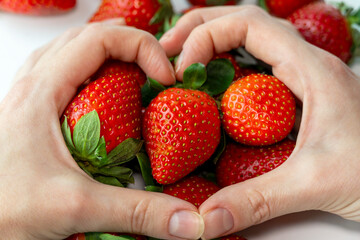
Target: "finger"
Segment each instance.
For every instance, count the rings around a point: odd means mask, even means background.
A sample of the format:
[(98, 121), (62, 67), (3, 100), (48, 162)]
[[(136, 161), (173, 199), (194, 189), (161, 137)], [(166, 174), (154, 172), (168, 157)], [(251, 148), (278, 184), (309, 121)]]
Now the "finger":
[[(303, 100), (303, 89), (309, 87), (310, 82), (315, 76), (308, 74), (312, 70), (320, 74), (328, 74), (313, 68), (319, 65), (319, 56), (324, 55), (323, 51), (308, 44), (282, 24), (279, 24), (277, 20), (267, 14), (262, 10), (253, 6), (243, 7), (238, 11), (215, 19), (207, 22), (195, 28), (190, 34), (183, 45), (183, 49), (177, 63), (176, 70), (178, 79), (181, 79), (183, 71), (192, 63), (199, 62), (206, 64), (211, 58), (214, 50), (218, 53), (231, 50), (240, 46), (245, 46), (246, 50), (258, 58), (272, 66), (274, 75), (286, 84), (295, 94), (301, 100)], [(309, 59), (305, 61), (299, 59)]]
[(94, 23), (88, 26), (76, 37), (65, 45), (47, 64), (47, 68), (56, 69), (56, 72), (52, 71), (47, 71), (45, 76), (41, 65), (37, 68), (34, 75), (39, 74), (44, 81), (38, 84), (44, 86), (52, 92), (56, 99), (56, 105), (61, 113), (74, 94), (78, 86), (91, 76), (101, 65), (106, 58), (114, 58), (129, 62), (136, 61), (139, 65), (150, 77), (155, 79), (164, 84), (170, 84), (174, 82), (174, 75), (172, 66), (168, 60), (164, 51), (153, 36), (148, 33), (133, 28), (101, 24)]
[(305, 164), (298, 164), (295, 162), (303, 159), (289, 159), (283, 165), (270, 172), (260, 176), (222, 189), (211, 197), (200, 206), (199, 210), (204, 219), (205, 225), (205, 231), (203, 237), (206, 239), (212, 239), (224, 235), (239, 231), (251, 226), (285, 214), (312, 209), (318, 209), (321, 204), (325, 201), (326, 189), (319, 187), (316, 177), (310, 170), (311, 168)]
[(174, 56), (180, 53), (183, 45), (187, 38), (189, 36), (193, 29), (202, 24), (211, 20), (227, 14), (233, 13), (239, 11), (243, 7), (233, 7), (226, 6), (222, 7), (211, 7), (196, 9), (188, 13), (179, 19), (174, 28), (167, 32), (163, 35), (159, 42), (165, 50), (168, 56)]
[(202, 235), (204, 228), (204, 224), (195, 206), (179, 199), (164, 194), (114, 187), (95, 182), (91, 182), (85, 185), (89, 191), (76, 200), (75, 209), (71, 210), (73, 218), (69, 223), (72, 229), (76, 226), (75, 232), (113, 232), (136, 233), (142, 235), (150, 236), (162, 239), (197, 239)]

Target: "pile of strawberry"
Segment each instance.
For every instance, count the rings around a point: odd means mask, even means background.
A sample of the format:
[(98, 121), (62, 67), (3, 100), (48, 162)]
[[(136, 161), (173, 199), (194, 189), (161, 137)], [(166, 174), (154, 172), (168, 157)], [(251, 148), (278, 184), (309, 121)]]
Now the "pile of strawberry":
[[(294, 127), (296, 106), (293, 94), (282, 82), (270, 74), (264, 74), (237, 64), (235, 53), (230, 52), (215, 55), (207, 66), (197, 62), (184, 71), (183, 81), (169, 87), (164, 87), (153, 79), (147, 78), (144, 72), (134, 63), (127, 63), (116, 60), (107, 60), (87, 85), (82, 87), (67, 107), (62, 118), (62, 131), (69, 150), (80, 167), (90, 176), (102, 183), (123, 187), (135, 181), (132, 175), (135, 170), (142, 173), (146, 191), (159, 191), (189, 201), (198, 207), (208, 198), (222, 187), (241, 182), (268, 172), (282, 164), (289, 156), (295, 146), (295, 142), (286, 138)], [(107, 239), (135, 239), (143, 237), (123, 235), (119, 236), (107, 233), (88, 233), (71, 236), (73, 238), (100, 239), (105, 234)], [(233, 234), (223, 239), (244, 239)]]

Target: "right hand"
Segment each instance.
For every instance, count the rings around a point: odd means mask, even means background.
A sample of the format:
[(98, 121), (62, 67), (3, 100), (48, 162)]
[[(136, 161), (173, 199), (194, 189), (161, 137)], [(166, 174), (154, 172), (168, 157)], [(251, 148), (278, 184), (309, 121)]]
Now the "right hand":
[(169, 56), (180, 54), (176, 69), (177, 76), (180, 80), (186, 67), (196, 62), (207, 64), (215, 52), (220, 53), (242, 46), (257, 58), (272, 66), (274, 75), (286, 84), (303, 104), (303, 114), (295, 149), (287, 161), (275, 170), (255, 178), (224, 188), (212, 196), (199, 207), (205, 222), (204, 238), (209, 239), (239, 231), (248, 227), (285, 214), (313, 209), (327, 211), (355, 221), (360, 221), (360, 124), (360, 79), (338, 58), (304, 41), (290, 25), (270, 16), (258, 7), (250, 6), (237, 6), (235, 7), (219, 7), (194, 10), (183, 16), (172, 30), (164, 35), (160, 42)]

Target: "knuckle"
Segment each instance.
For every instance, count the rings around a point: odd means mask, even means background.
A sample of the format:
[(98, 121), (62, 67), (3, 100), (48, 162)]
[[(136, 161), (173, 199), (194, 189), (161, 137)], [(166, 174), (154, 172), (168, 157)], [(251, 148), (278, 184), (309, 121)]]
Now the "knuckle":
[(265, 11), (261, 8), (257, 6), (253, 5), (247, 5), (242, 11), (243, 14), (253, 18), (257, 18), (267, 15)]
[(132, 212), (130, 220), (131, 224), (131, 230), (132, 232), (141, 233), (146, 233), (152, 218), (152, 207), (151, 200), (147, 199), (142, 199), (142, 200), (138, 202)]
[(100, 22), (95, 22), (97, 23), (92, 23), (87, 25), (82, 32), (85, 36), (91, 38), (89, 39), (99, 36), (101, 36), (103, 31), (103, 24)]
[(270, 206), (266, 200), (264, 196), (260, 191), (253, 189), (248, 189), (246, 193), (246, 198), (248, 205), (249, 207), (250, 205), (251, 213), (252, 215), (251, 220), (253, 224), (258, 224), (263, 222), (269, 219), (271, 214), (270, 210)]

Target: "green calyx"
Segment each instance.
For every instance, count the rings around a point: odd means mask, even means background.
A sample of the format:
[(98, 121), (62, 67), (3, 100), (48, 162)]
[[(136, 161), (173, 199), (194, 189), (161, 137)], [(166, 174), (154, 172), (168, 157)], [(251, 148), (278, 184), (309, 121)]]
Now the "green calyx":
[(132, 237), (125, 234), (124, 235), (116, 236), (112, 235), (112, 234), (96, 232), (91, 232), (89, 233), (85, 233), (85, 239), (88, 240), (134, 240), (136, 239)]
[(184, 71), (183, 80), (183, 88), (195, 89), (206, 92), (211, 96), (217, 95), (225, 91), (229, 87), (232, 82), (235, 75), (235, 70), (230, 60), (226, 59), (217, 59), (208, 63), (206, 67), (200, 63), (196, 63), (191, 65)]
[(350, 28), (352, 36), (353, 41), (353, 45), (351, 50), (353, 58), (359, 56), (360, 56), (360, 8), (356, 9), (352, 8), (354, 7), (349, 6), (343, 2), (339, 2), (341, 3), (335, 3), (335, 7), (337, 7), (345, 18), (346, 18)]
[(166, 20), (171, 18), (174, 12), (170, 0), (158, 0), (160, 7), (159, 9), (152, 18), (149, 23), (151, 25), (164, 22)]
[[(177, 82), (173, 85), (168, 87), (174, 87), (191, 89), (203, 91), (207, 93), (211, 96), (215, 96), (222, 93), (229, 87), (233, 80), (235, 75), (235, 70), (230, 60), (226, 59), (215, 59), (217, 60), (210, 61), (207, 66), (200, 63), (196, 63), (189, 66), (184, 72), (183, 78), (183, 82)], [(161, 92), (167, 88), (159, 83), (155, 79), (148, 78), (146, 84), (142, 87), (141, 91), (142, 95), (142, 103), (144, 107), (148, 106), (153, 98), (154, 98)]]
[(81, 168), (90, 176), (100, 182), (107, 184), (121, 187), (129, 183), (135, 182), (132, 176), (132, 170), (126, 167), (120, 166), (125, 163), (131, 161), (141, 149), (143, 141), (131, 138), (125, 140), (116, 147), (108, 154), (106, 150), (106, 145), (104, 137), (100, 137), (100, 118), (95, 110), (80, 118), (75, 126), (72, 135), (66, 116), (63, 122), (61, 128), (65, 142), (71, 154)]
[(206, 0), (206, 5), (209, 6), (217, 6), (224, 5), (230, 0)]
[(265, 0), (258, 0), (258, 5), (267, 12), (269, 11)]

